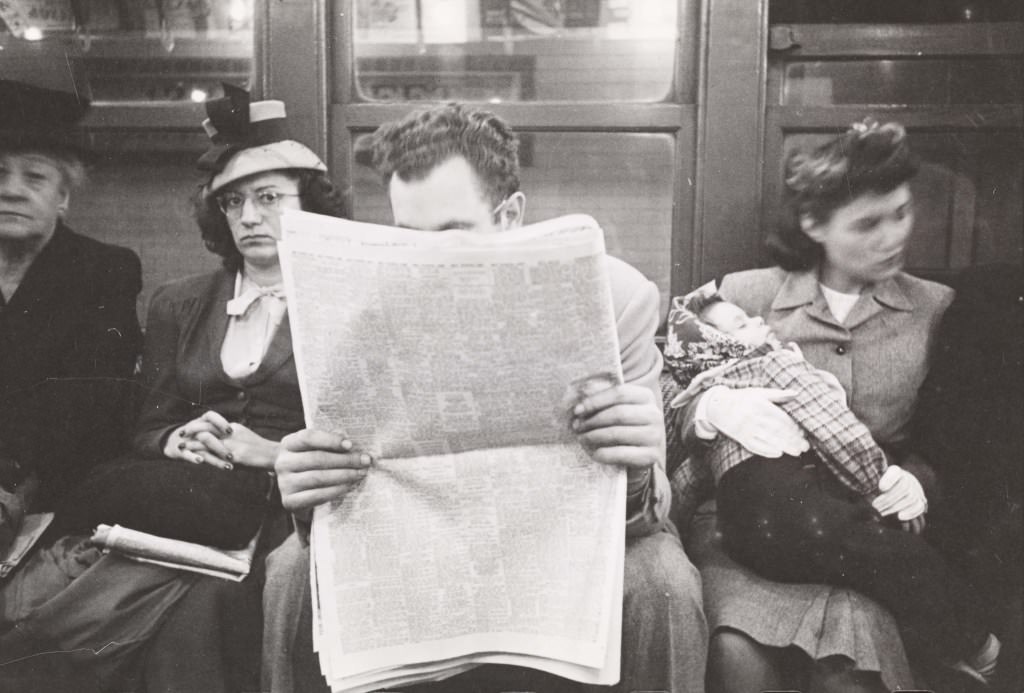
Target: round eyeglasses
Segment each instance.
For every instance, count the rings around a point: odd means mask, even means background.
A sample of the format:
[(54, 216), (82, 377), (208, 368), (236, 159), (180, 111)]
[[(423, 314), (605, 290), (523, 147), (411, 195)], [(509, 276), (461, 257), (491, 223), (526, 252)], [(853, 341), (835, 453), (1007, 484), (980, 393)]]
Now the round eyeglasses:
[(246, 200), (251, 199), (254, 205), (265, 212), (278, 212), (281, 201), (286, 197), (299, 197), (300, 193), (288, 193), (271, 190), (263, 190), (250, 195), (232, 192), (222, 194), (216, 197), (218, 206), (225, 215), (233, 217), (240, 216)]

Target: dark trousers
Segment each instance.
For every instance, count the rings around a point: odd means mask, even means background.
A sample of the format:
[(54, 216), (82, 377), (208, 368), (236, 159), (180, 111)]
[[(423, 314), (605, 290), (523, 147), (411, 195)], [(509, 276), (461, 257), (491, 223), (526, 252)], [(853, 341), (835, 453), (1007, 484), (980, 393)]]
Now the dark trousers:
[(767, 578), (782, 582), (816, 582), (851, 588), (873, 599), (891, 611), (898, 622), (908, 650), (951, 661), (967, 658), (979, 650), (989, 630), (981, 621), (978, 595), (921, 536), (911, 534), (881, 519), (867, 500), (842, 487), (811, 453), (799, 458), (785, 457), (778, 459), (754, 458), (725, 472), (717, 489), (718, 511), (724, 546), (733, 558)]

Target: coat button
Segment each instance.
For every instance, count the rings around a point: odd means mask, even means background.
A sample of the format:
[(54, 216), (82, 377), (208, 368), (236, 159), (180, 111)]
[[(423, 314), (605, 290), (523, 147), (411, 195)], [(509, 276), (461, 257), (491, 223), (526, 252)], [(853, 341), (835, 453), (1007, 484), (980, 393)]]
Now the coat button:
[(839, 355), (844, 355), (847, 351), (847, 350), (844, 346), (840, 345), (835, 348), (835, 352)]
[(245, 391), (239, 391), (236, 396), (236, 399), (241, 401), (246, 399), (246, 395)]

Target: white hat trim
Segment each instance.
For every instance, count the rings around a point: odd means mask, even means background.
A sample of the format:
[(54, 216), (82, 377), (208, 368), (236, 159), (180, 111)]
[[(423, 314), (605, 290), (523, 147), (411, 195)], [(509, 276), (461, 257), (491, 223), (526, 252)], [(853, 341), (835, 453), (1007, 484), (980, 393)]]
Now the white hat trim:
[(266, 100), (264, 101), (254, 102), (249, 104), (249, 119), (251, 123), (256, 122), (273, 119), (286, 118), (285, 106), (284, 102), (279, 100)]

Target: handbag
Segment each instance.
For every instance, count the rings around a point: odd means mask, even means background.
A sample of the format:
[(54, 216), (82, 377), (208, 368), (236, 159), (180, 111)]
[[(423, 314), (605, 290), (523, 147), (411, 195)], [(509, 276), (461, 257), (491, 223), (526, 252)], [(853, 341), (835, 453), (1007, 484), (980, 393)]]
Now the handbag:
[(237, 549), (246, 546), (257, 532), (273, 502), (275, 487), (272, 476), (267, 471), (237, 466), (231, 470), (164, 458), (124, 458), (95, 467), (57, 510), (57, 523), (68, 531), (90, 529), (100, 524), (118, 524), (128, 528), (164, 537), (226, 549)]

